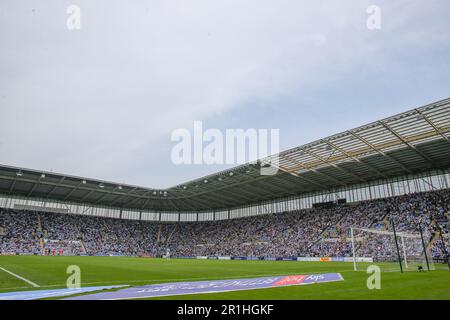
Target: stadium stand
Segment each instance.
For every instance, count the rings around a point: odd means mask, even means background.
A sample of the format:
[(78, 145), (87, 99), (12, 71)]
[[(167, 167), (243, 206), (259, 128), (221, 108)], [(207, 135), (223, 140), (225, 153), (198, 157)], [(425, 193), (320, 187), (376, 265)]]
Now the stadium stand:
[[(395, 260), (398, 244), (393, 239), (393, 221), (400, 236), (404, 255), (419, 256), (424, 247), (434, 259), (447, 259), (445, 251), (450, 251), (449, 237), (450, 197), (450, 99), (445, 99), (263, 158), (253, 163), (248, 163), (162, 190), (141, 187), (36, 170), (0, 165), (0, 209), (0, 239), (0, 254), (164, 256), (168, 252), (177, 257), (225, 257), (268, 258), (368, 256), (380, 261)], [(261, 172), (269, 165), (278, 170), (267, 175)], [(424, 236), (425, 245), (417, 235), (419, 224)]]
[[(0, 209), (0, 254), (88, 255), (163, 256), (168, 248), (172, 255), (180, 257), (212, 256), (280, 257), (314, 256), (318, 257), (351, 256), (351, 243), (349, 239), (350, 227), (369, 228), (382, 230), (390, 230), (390, 219), (394, 220), (399, 232), (417, 232), (418, 223), (422, 226), (429, 251), (435, 259), (444, 259), (443, 241), (450, 252), (449, 222), (448, 218), (450, 211), (450, 189), (420, 193), (349, 204), (343, 204), (328, 208), (318, 208), (255, 216), (236, 219), (199, 222), (153, 222), (67, 214), (5, 209)], [(393, 257), (395, 250), (385, 237), (373, 237), (373, 241), (368, 241), (361, 245), (360, 252), (365, 255), (380, 259), (389, 259)], [(420, 246), (409, 250), (422, 250)], [(438, 231), (442, 229), (442, 239)]]

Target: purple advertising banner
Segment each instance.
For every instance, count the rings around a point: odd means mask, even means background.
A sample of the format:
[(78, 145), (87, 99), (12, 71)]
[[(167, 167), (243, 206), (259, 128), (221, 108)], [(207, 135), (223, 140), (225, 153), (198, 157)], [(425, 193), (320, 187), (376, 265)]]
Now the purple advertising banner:
[(116, 288), (127, 287), (124, 285), (120, 285), (116, 286), (107, 286), (85, 287), (77, 289), (62, 289), (40, 290), (12, 292), (0, 293), (0, 300), (32, 300), (57, 297), (66, 296), (91, 292), (96, 291), (112, 289)]
[(299, 285), (328, 282), (340, 281), (344, 280), (340, 273), (329, 273), (327, 274), (297, 275), (252, 278), (228, 280), (201, 281), (191, 282), (182, 282), (158, 284), (128, 288), (112, 292), (105, 292), (75, 297), (65, 299), (68, 300), (106, 300), (129, 299), (135, 299), (168, 296), (192, 294), (211, 293), (233, 291), (267, 288), (284, 286)]

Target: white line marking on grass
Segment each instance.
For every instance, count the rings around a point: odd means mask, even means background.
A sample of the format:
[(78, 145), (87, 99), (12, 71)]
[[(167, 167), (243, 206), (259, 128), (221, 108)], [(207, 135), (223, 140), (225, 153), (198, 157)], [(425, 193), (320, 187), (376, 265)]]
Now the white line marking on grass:
[(33, 282), (12, 272), (4, 268), (0, 267), (0, 270), (2, 270), (7, 273), (27, 283), (34, 287), (40, 287), (40, 286)]

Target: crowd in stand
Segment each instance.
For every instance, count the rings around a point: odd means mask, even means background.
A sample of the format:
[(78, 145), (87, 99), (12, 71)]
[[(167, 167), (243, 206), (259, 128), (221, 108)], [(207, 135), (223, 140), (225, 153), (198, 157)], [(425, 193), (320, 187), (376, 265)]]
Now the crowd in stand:
[(0, 226), (2, 226), (2, 235), (0, 235), (0, 253), (21, 253), (38, 254), (40, 253), (39, 246), (36, 245), (37, 227), (37, 213), (31, 213), (20, 212), (14, 213), (8, 210), (2, 210), (0, 216)]
[[(434, 257), (444, 258), (444, 245), (450, 252), (450, 243), (448, 227), (448, 219), (450, 211), (450, 190), (434, 191), (336, 206), (329, 208), (319, 208), (219, 221), (169, 223), (137, 221), (68, 214), (33, 212), (10, 210), (0, 210), (0, 253), (4, 254), (127, 255), (164, 255), (169, 248), (172, 256), (223, 256), (268, 257), (325, 256), (352, 256), (352, 246), (350, 228), (354, 228), (354, 238), (357, 255), (390, 259), (396, 252), (391, 221), (395, 223), (397, 233), (413, 235), (403, 237), (407, 254), (414, 256), (423, 254), (423, 247), (417, 226), (421, 225), (426, 246)], [(361, 230), (365, 228), (380, 231), (380, 233)]]

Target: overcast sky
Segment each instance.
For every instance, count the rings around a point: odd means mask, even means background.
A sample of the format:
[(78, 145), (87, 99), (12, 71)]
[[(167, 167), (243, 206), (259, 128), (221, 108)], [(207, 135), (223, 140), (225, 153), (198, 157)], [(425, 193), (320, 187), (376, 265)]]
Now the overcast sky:
[[(279, 128), (281, 149), (286, 149), (450, 96), (450, 2), (446, 0), (370, 0), (323, 1), (277, 0), (166, 0), (162, 1), (82, 0), (1, 0), (0, 5), (0, 164), (11, 165), (152, 187), (167, 187), (226, 168), (219, 166), (171, 164), (170, 152), (174, 144), (170, 139), (172, 131), (178, 128), (192, 129), (194, 120), (202, 120), (206, 128)], [(69, 31), (66, 25), (67, 7), (73, 3), (81, 8), (81, 29)], [(366, 25), (368, 6), (373, 4), (381, 8), (381, 30), (369, 30)]]

